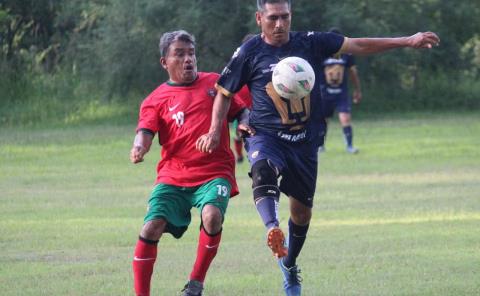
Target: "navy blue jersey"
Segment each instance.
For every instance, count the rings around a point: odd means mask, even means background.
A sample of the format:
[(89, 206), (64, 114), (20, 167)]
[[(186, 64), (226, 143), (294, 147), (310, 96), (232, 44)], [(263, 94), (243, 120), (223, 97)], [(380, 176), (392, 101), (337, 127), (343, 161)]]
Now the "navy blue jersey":
[(344, 99), (348, 97), (348, 75), (347, 70), (351, 67), (355, 65), (355, 61), (353, 55), (349, 54), (344, 54), (334, 57), (330, 57), (323, 62), (323, 74), (321, 78), (320, 83), (322, 86), (322, 92), (326, 99), (334, 99), (340, 97)]
[(310, 135), (309, 128), (311, 119), (313, 113), (319, 112), (320, 106), (320, 84), (316, 83), (310, 95), (298, 100), (288, 100), (279, 96), (274, 89), (271, 81), (273, 69), (278, 62), (286, 57), (295, 56), (305, 59), (310, 63), (315, 72), (316, 77), (320, 77), (323, 68), (322, 63), (326, 59), (339, 51), (344, 41), (344, 37), (333, 33), (311, 32), (291, 32), (289, 42), (281, 47), (272, 46), (264, 42), (260, 35), (255, 36), (236, 50), (232, 58), (222, 73), (217, 83), (217, 88), (228, 97), (239, 91), (243, 85), (247, 84), (252, 96), (253, 104), (250, 116), (250, 125), (255, 128), (257, 132), (273, 135), (290, 142), (298, 142), (307, 139)]

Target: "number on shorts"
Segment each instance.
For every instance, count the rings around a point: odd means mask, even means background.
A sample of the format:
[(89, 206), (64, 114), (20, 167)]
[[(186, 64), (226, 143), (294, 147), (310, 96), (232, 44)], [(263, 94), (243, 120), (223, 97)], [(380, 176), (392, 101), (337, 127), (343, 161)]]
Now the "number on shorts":
[(221, 185), (216, 185), (217, 187), (217, 194), (220, 196), (226, 197), (228, 193), (228, 189), (227, 186)]

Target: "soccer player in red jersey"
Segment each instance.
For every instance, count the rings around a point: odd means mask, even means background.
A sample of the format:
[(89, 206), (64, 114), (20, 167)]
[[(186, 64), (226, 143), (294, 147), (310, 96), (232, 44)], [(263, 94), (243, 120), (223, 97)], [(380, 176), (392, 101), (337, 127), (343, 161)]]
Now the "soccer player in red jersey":
[[(161, 159), (158, 164), (156, 183), (149, 200), (147, 213), (136, 246), (133, 261), (134, 284), (136, 295), (150, 295), (150, 284), (154, 264), (157, 257), (157, 245), (163, 233), (170, 233), (177, 239), (181, 237), (191, 222), (190, 211), (192, 207), (198, 208), (201, 216), (201, 223), (196, 260), (188, 281), (183, 291), (183, 296), (201, 295), (207, 271), (217, 252), (220, 242), (223, 222), (229, 198), (239, 193), (235, 179), (235, 160), (229, 144), (229, 134), (227, 122), (223, 122), (221, 133), (222, 137), (219, 148), (209, 153), (202, 153), (196, 147), (198, 138), (209, 131), (213, 105), (216, 90), (214, 86), (219, 74), (198, 72), (194, 37), (184, 30), (164, 33), (160, 40), (161, 65), (168, 72), (169, 80), (162, 84), (147, 97), (141, 105), (135, 139), (130, 154), (130, 159), (133, 164), (142, 162), (152, 143), (154, 135), (158, 133), (158, 139), (162, 148)], [(228, 112), (229, 121), (236, 116), (241, 124), (247, 124), (248, 110), (238, 98), (232, 100)]]

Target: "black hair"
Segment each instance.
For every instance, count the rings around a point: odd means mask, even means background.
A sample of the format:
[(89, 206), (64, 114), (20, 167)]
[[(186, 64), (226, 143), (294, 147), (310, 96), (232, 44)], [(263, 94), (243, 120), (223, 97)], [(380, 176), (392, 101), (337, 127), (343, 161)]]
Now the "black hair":
[(265, 8), (265, 6), (268, 2), (269, 4), (278, 3), (287, 3), (290, 9), (291, 5), (291, 0), (257, 0), (257, 10), (259, 11), (263, 11)]

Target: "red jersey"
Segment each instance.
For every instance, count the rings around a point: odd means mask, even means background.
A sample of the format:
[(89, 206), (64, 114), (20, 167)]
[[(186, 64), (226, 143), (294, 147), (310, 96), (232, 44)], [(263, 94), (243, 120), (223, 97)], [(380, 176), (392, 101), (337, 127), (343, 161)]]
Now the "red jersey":
[(251, 94), (249, 90), (247, 85), (244, 85), (237, 93), (237, 94), (246, 106), (247, 108), (251, 110), (252, 108), (252, 99)]
[[(213, 104), (217, 92), (214, 85), (219, 77), (217, 73), (207, 73), (199, 72), (197, 79), (190, 85), (170, 85), (164, 82), (148, 96), (142, 103), (140, 110), (137, 130), (146, 129), (158, 134), (159, 142), (162, 147), (161, 158), (157, 166), (157, 174), (156, 183), (163, 183), (176, 186), (188, 187), (197, 186), (216, 178), (226, 178), (232, 186), (231, 196), (238, 195), (238, 189), (235, 179), (235, 162), (233, 154), (230, 148), (230, 140), (227, 122), (225, 121), (222, 129), (220, 143), (217, 149), (211, 153), (202, 153), (195, 148), (197, 139), (202, 135), (208, 133), (210, 127)], [(232, 119), (246, 106), (235, 96), (231, 102), (228, 118)]]

